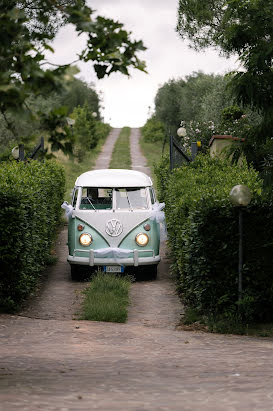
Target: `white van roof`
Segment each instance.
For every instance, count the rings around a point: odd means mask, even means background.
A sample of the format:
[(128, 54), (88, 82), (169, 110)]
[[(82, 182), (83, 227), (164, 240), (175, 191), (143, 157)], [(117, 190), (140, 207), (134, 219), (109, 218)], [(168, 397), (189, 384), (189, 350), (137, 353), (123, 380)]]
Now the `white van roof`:
[(133, 170), (121, 169), (103, 169), (101, 170), (97, 170), (85, 172), (76, 179), (75, 185), (83, 187), (98, 187), (105, 188), (118, 187), (122, 188), (129, 187), (140, 187), (153, 186), (152, 181), (150, 177), (144, 173), (137, 171)]

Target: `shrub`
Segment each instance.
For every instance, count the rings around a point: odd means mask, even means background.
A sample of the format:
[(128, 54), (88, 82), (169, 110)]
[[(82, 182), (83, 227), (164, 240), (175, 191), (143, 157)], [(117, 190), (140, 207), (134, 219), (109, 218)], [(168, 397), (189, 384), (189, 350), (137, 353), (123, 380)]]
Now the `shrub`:
[(73, 133), (75, 137), (75, 141), (76, 143), (73, 150), (75, 155), (79, 161), (83, 161), (85, 157), (87, 151), (93, 150), (97, 145), (100, 140), (104, 140), (110, 132), (111, 128), (109, 124), (102, 123), (101, 121), (95, 119), (92, 113), (86, 104), (82, 107), (75, 108), (72, 114), (72, 117), (75, 118), (75, 123), (73, 127)]
[(95, 125), (96, 121), (93, 116), (91, 111), (89, 110), (87, 106), (82, 107), (78, 106), (80, 107), (75, 108), (72, 115), (75, 119), (75, 123), (73, 128), (73, 132), (75, 136), (76, 141), (76, 145), (78, 146), (85, 152), (92, 149), (96, 147), (99, 139), (95, 131)]
[(164, 201), (167, 192), (169, 181), (170, 173), (170, 169), (169, 154), (164, 154), (159, 163), (154, 163), (154, 168), (157, 179), (157, 196), (159, 201)]
[(272, 222), (273, 214), (272, 205), (260, 197), (262, 183), (255, 171), (244, 163), (239, 167), (222, 160), (211, 159), (205, 156), (199, 156), (192, 164), (174, 170), (166, 181), (163, 169), (167, 170), (166, 164), (157, 167), (157, 174), (161, 180), (164, 174), (164, 199), (166, 203), (166, 215), (170, 246), (173, 259), (172, 269), (178, 279), (178, 288), (183, 300), (188, 306), (196, 309), (202, 314), (215, 317), (220, 316), (228, 318), (237, 311), (238, 287), (238, 210), (230, 205), (229, 194), (232, 187), (237, 184), (246, 184), (253, 193), (254, 197), (251, 203), (244, 212), (245, 242), (245, 262), (243, 272), (243, 297), (241, 305), (241, 313), (247, 321), (263, 321), (273, 319), (273, 284), (272, 271), (270, 259), (273, 252), (273, 226)]
[(0, 164), (0, 177), (1, 181), (0, 192), (0, 229), (2, 233), (0, 243), (0, 309), (11, 311), (16, 309), (18, 305), (33, 289), (50, 251), (61, 215), (61, 205), (64, 192), (64, 173), (60, 166), (52, 162), (41, 163), (36, 161), (25, 163), (8, 162)]
[(153, 116), (152, 118), (148, 119), (146, 123), (141, 129), (142, 134), (145, 142), (156, 142), (161, 141), (163, 142), (165, 135), (165, 131), (163, 123), (162, 123)]
[(99, 140), (105, 140), (108, 135), (111, 129), (111, 127), (109, 124), (100, 122), (101, 121), (96, 121), (95, 124), (95, 132), (98, 139)]

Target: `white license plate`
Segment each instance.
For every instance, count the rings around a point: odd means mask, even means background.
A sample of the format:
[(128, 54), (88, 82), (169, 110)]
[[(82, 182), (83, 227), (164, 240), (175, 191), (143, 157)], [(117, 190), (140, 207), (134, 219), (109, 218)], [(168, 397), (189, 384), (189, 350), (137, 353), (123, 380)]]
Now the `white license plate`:
[(116, 266), (104, 266), (104, 271), (108, 273), (123, 273), (124, 271), (124, 267), (122, 266), (118, 266), (118, 265)]

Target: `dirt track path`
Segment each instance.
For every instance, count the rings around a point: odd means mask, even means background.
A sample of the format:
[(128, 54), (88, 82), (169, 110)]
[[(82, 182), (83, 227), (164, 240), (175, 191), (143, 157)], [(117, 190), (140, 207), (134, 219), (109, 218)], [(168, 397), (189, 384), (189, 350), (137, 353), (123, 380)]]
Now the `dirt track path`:
[[(22, 316), (33, 318), (47, 319), (66, 320), (71, 320), (75, 318), (75, 314), (79, 311), (82, 298), (81, 291), (86, 287), (86, 283), (76, 283), (71, 281), (70, 274), (70, 267), (66, 260), (67, 258), (67, 228), (65, 227), (59, 235), (56, 246), (56, 251), (59, 260), (57, 264), (47, 271), (47, 281), (43, 283), (38, 293), (32, 297), (20, 314)], [(114, 145), (119, 135), (121, 129), (113, 129), (110, 133), (95, 164), (95, 169), (107, 168), (109, 166)]]
[[(47, 281), (43, 283), (40, 290), (35, 296), (31, 297), (30, 301), (20, 314), (23, 317), (42, 319), (71, 320), (77, 318), (76, 314), (79, 312), (82, 299), (82, 290), (86, 287), (85, 283), (76, 283), (71, 281), (70, 276), (70, 267), (66, 260), (67, 256), (67, 228), (64, 228), (58, 238), (56, 251), (59, 259), (57, 264), (47, 271)], [(147, 326), (169, 328), (173, 329), (178, 324), (182, 308), (175, 291), (175, 287), (168, 274), (168, 266), (165, 256), (165, 245), (162, 243), (161, 250), (162, 260), (159, 266), (158, 273), (158, 280), (151, 282), (150, 281), (134, 283), (131, 288), (130, 298), (131, 304), (129, 308), (128, 319), (128, 324), (141, 324)], [(146, 160), (140, 151), (139, 142), (140, 134), (139, 129), (132, 129), (130, 140), (132, 167), (134, 169), (150, 174), (149, 167), (146, 166)], [(108, 167), (114, 145), (120, 133), (120, 129), (114, 129), (109, 136), (97, 160), (95, 169)]]
[[(128, 314), (128, 324), (140, 324), (151, 327), (175, 329), (175, 326), (178, 325), (182, 309), (181, 304), (176, 294), (174, 285), (169, 276), (169, 269), (166, 259), (166, 247), (164, 243), (161, 246), (160, 252), (162, 259), (158, 268), (158, 277), (157, 281), (149, 282), (137, 282), (133, 284), (131, 288), (130, 299), (131, 303)], [(132, 169), (151, 175), (151, 173), (145, 158), (141, 152), (139, 143), (140, 133), (139, 129), (131, 128), (130, 145), (131, 151)]]
[[(244, 337), (226, 336), (180, 331), (174, 329), (180, 310), (170, 282), (164, 275), (166, 269), (162, 266), (158, 281), (134, 284), (132, 292), (132, 303), (127, 324), (100, 323), (72, 320), (73, 314), (79, 303), (79, 287), (70, 281), (69, 268), (66, 259), (66, 241), (62, 232), (59, 240), (58, 253), (63, 254), (58, 263), (49, 273), (49, 280), (32, 306), (20, 316), (2, 315), (0, 327), (1, 358), (0, 373), (0, 410), (36, 411), (72, 411), (97, 409), (104, 410), (184, 410), (226, 411), (273, 410), (273, 339), (259, 339)], [(133, 131), (133, 139), (137, 139), (138, 131)], [(142, 165), (137, 162), (134, 167)]]

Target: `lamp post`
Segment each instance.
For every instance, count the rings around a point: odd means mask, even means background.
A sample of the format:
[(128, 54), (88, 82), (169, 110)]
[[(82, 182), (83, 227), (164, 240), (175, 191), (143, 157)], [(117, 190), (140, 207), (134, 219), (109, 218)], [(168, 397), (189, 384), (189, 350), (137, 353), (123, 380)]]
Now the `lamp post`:
[(242, 297), (242, 281), (243, 259), (243, 207), (246, 207), (250, 203), (252, 196), (250, 191), (248, 187), (244, 185), (236, 185), (231, 189), (230, 194), (230, 200), (232, 204), (238, 208), (239, 222), (238, 220), (239, 236), (239, 250), (238, 273), (238, 297), (239, 307), (240, 309), (240, 304)]

